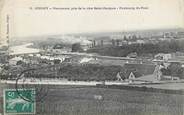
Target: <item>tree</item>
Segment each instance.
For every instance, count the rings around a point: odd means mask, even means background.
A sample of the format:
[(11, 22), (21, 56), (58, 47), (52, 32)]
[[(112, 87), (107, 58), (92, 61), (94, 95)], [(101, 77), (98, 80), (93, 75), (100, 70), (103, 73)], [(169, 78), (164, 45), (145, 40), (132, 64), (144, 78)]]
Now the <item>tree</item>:
[(165, 68), (163, 68), (159, 71), (161, 71), (163, 75), (171, 75), (171, 71), (167, 68), (168, 69)]
[(135, 35), (133, 35), (132, 38), (133, 40), (137, 40), (137, 36)]
[(54, 64), (59, 64), (61, 61), (62, 60), (56, 59), (54, 60)]
[(116, 45), (119, 46), (120, 44), (120, 40), (117, 39), (116, 41)]
[(96, 41), (94, 39), (93, 44), (94, 48), (96, 45)]
[(115, 46), (115, 41), (116, 40), (112, 39), (112, 45)]
[(181, 79), (183, 71), (183, 70), (181, 66), (182, 65), (177, 63), (173, 63), (169, 65), (168, 68), (169, 71), (172, 77), (180, 77)]
[(19, 60), (20, 61), (17, 61), (16, 65), (20, 65), (23, 64), (23, 61)]
[(103, 40), (101, 40), (101, 46), (103, 46)]
[(78, 52), (83, 51), (82, 47), (81, 47), (80, 43), (76, 43), (72, 44), (72, 52)]
[(126, 40), (127, 40), (127, 37), (124, 35), (123, 39)]

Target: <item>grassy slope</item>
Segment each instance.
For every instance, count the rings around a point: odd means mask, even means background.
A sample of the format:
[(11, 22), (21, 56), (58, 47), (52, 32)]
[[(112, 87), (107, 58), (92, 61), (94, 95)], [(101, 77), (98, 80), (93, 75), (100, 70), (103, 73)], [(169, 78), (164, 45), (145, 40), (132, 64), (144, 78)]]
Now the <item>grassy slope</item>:
[[(71, 86), (59, 86), (55, 87), (49, 88), (49, 92), (46, 98), (44, 98), (43, 102), (37, 102), (37, 114), (43, 115), (47, 114), (48, 115), (54, 115), (58, 114), (67, 115), (119, 115), (135, 115), (133, 114), (140, 115), (183, 115), (183, 103), (184, 95), (168, 94), (137, 91), (133, 91), (116, 89), (95, 88), (93, 87), (84, 87), (78, 88)], [(100, 95), (104, 98), (101, 100), (95, 99), (94, 96), (96, 95)], [(0, 111), (1, 109), (2, 111), (2, 105), (1, 107)], [(2, 101), (2, 97), (1, 95), (1, 99)]]

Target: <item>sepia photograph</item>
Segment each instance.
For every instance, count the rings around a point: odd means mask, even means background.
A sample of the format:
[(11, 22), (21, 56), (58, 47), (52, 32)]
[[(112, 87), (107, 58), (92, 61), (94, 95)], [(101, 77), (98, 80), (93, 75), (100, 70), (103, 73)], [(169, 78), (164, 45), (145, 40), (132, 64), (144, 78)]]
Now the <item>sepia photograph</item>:
[(38, 0), (0, 0), (0, 115), (10, 115), (14, 114), (19, 115), (116, 115), (184, 115), (184, 0)]

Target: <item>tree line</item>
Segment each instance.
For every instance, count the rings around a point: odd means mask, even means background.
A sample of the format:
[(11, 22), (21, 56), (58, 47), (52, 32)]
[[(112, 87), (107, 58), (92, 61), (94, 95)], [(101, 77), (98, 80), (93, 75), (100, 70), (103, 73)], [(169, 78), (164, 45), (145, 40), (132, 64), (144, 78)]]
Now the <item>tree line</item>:
[(158, 53), (170, 53), (179, 51), (184, 52), (184, 41), (178, 40), (179, 41), (173, 40), (172, 41), (168, 41), (160, 42), (155, 44), (155, 43), (138, 44), (129, 44), (131, 45), (126, 44), (122, 46), (98, 46), (87, 50), (88, 53), (97, 53), (101, 55), (112, 56), (122, 57), (126, 57), (129, 54), (135, 52), (140, 56), (148, 54), (152, 54), (154, 55)]

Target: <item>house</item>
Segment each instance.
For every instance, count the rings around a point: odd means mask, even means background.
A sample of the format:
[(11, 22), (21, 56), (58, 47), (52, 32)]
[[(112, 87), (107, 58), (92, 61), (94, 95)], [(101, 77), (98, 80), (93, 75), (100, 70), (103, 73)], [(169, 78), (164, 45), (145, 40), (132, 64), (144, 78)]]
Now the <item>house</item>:
[(157, 60), (161, 60), (166, 61), (172, 58), (172, 54), (158, 53), (160, 54), (155, 55), (155, 59)]
[(72, 51), (71, 50), (71, 48), (66, 47), (61, 44), (56, 44), (51, 51), (54, 53), (64, 53)]
[(118, 72), (116, 76), (117, 80), (119, 81), (123, 81), (123, 79), (121, 77), (120, 73)]
[(16, 65), (18, 61), (23, 61), (23, 58), (21, 57), (15, 57), (9, 60), (9, 62), (10, 65)]
[(137, 40), (137, 43), (140, 44), (145, 44), (145, 41), (143, 40)]
[(136, 78), (133, 72), (131, 72), (128, 78), (129, 79), (135, 79)]
[(178, 32), (177, 33), (177, 37), (180, 38), (184, 38), (184, 32), (182, 31)]
[(132, 58), (136, 58), (137, 57), (137, 53), (135, 52), (128, 54), (127, 57)]
[(131, 81), (141, 76), (141, 74), (139, 72), (130, 70), (126, 70), (124, 71), (118, 72), (116, 76), (116, 79), (119, 81), (123, 81), (123, 80), (127, 81)]
[(130, 81), (130, 82), (139, 78), (143, 76), (149, 75), (153, 74), (153, 73), (155, 69), (155, 65), (147, 64), (125, 64), (123, 67), (124, 69), (120, 71), (122, 72), (118, 73), (117, 73), (116, 77), (120, 82), (122, 78), (122, 80)]
[(178, 77), (166, 76), (162, 76), (160, 80), (162, 81), (165, 80), (180, 80), (180, 78)]

